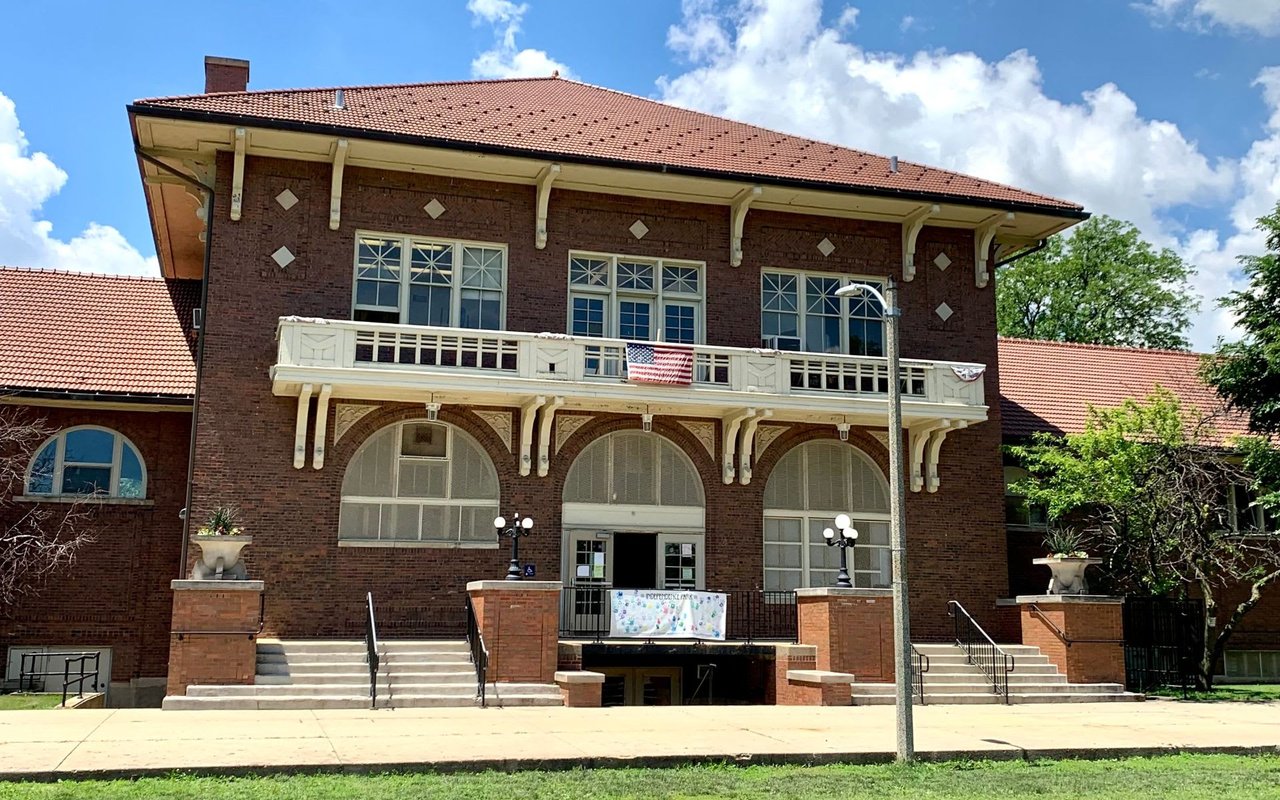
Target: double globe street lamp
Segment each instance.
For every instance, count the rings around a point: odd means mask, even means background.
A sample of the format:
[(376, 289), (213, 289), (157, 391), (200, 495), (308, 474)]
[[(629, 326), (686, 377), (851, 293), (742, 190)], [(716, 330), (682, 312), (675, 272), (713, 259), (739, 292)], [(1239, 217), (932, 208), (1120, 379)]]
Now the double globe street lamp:
[(532, 517), (522, 517), (516, 511), (509, 525), (505, 517), (499, 516), (494, 519), (494, 525), (499, 538), (510, 537), (512, 546), (511, 559), (505, 580), (512, 581), (522, 580), (522, 573), (518, 553), (518, 543), (520, 538), (529, 536), (534, 524)]
[(856, 545), (858, 531), (852, 527), (851, 518), (846, 514), (841, 514), (835, 517), (836, 529), (825, 528), (822, 533), (827, 546), (834, 546), (839, 548), (840, 558), (840, 565), (835, 586), (839, 588), (853, 588), (848, 569), (847, 551)]

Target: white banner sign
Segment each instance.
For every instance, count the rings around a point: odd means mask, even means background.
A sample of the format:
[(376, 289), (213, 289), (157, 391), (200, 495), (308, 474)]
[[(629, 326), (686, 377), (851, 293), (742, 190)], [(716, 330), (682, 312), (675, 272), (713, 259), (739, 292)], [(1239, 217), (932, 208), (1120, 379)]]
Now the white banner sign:
[(637, 590), (610, 590), (610, 637), (725, 640), (727, 594), (691, 591)]

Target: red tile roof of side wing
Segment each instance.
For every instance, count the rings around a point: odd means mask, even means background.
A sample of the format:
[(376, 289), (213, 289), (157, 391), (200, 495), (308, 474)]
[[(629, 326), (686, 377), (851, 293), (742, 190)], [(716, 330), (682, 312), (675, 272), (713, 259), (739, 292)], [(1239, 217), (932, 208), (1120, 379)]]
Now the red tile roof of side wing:
[(162, 116), (175, 114), (263, 120), (264, 124), (310, 126), (420, 139), (427, 143), (453, 144), (502, 150), (518, 154), (612, 162), (622, 165), (662, 167), (780, 181), (809, 183), (908, 195), (927, 195), (1036, 207), (1054, 215), (1083, 216), (1081, 205), (957, 173), (901, 161), (898, 173), (891, 173), (885, 157), (778, 132), (563, 78), (537, 78), (344, 88), (344, 109), (335, 108), (335, 88), (237, 92), (137, 100), (133, 109)]
[(194, 394), (195, 369), (189, 329), (192, 309), (198, 305), (199, 282), (179, 281), (35, 269), (0, 267), (0, 392), (28, 390), (76, 394), (100, 394), (181, 399)]
[(1002, 426), (1005, 437), (1024, 437), (1040, 430), (1055, 433), (1077, 433), (1084, 430), (1088, 406), (1106, 408), (1120, 406), (1126, 399), (1144, 400), (1159, 385), (1176, 395), (1184, 407), (1213, 418), (1212, 427), (1219, 444), (1238, 434), (1248, 433), (1247, 420), (1241, 415), (1227, 412), (1214, 391), (1197, 377), (1202, 356), (1194, 353), (1001, 338), (998, 344)]

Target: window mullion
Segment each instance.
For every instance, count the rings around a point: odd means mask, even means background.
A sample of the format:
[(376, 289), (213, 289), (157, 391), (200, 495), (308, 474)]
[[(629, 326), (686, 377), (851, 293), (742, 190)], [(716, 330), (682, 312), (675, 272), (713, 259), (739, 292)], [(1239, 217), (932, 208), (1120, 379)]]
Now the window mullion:
[(65, 455), (66, 433), (64, 432), (58, 435), (55, 451), (55, 456), (54, 483), (51, 487), (52, 493), (60, 495), (64, 493), (63, 474), (63, 468), (65, 460)]
[(401, 240), (400, 287), (400, 301), (399, 316), (401, 324), (407, 324), (409, 316), (411, 287), (411, 267), (412, 261), (413, 239), (407, 237)]
[(120, 471), (122, 464), (122, 456), (123, 438), (119, 435), (113, 436), (113, 451), (108, 490), (111, 496), (119, 496), (119, 483)]
[(463, 263), (463, 255), (464, 247), (457, 241), (451, 243), (453, 267), (451, 278), (450, 327), (461, 327), (461, 316), (460, 312), (462, 287), (463, 281), (462, 276), (464, 268)]

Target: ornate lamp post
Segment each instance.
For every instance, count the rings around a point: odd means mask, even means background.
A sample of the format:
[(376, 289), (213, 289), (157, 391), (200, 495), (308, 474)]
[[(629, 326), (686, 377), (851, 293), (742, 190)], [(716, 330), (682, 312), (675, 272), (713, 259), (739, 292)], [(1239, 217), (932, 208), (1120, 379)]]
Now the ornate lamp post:
[(530, 535), (534, 523), (531, 517), (522, 517), (516, 512), (509, 525), (507, 520), (502, 516), (495, 517), (494, 524), (499, 538), (505, 536), (510, 538), (512, 547), (511, 558), (505, 580), (516, 581), (523, 579), (518, 554), (518, 544), (520, 537)]
[(840, 558), (840, 567), (835, 586), (839, 588), (853, 588), (847, 565), (847, 551), (856, 545), (858, 531), (852, 527), (852, 522), (848, 514), (840, 514), (835, 519), (836, 531), (829, 527), (823, 530), (823, 535), (827, 546), (834, 546), (839, 548)]
[(891, 550), (895, 647), (896, 720), (897, 760), (904, 763), (915, 760), (911, 685), (911, 649), (909, 629), (908, 589), (906, 567), (905, 494), (903, 460), (901, 382), (899, 350), (899, 320), (903, 311), (898, 304), (897, 285), (893, 277), (888, 277), (884, 294), (869, 284), (851, 283), (838, 289), (835, 294), (842, 297), (863, 294), (873, 297), (881, 304), (885, 321), (885, 349), (887, 360)]

